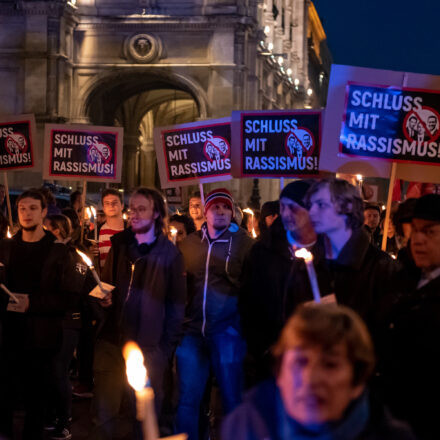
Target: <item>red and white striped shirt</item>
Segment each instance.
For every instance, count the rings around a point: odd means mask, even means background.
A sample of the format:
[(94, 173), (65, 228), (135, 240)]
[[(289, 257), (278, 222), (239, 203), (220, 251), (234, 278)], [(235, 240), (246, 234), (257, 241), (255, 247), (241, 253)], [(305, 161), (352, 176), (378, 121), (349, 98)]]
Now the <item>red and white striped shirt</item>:
[(102, 226), (99, 233), (99, 252), (100, 268), (103, 269), (107, 257), (111, 248), (111, 237), (117, 233), (121, 232), (125, 228), (119, 229), (112, 229), (108, 227), (107, 222), (105, 222)]

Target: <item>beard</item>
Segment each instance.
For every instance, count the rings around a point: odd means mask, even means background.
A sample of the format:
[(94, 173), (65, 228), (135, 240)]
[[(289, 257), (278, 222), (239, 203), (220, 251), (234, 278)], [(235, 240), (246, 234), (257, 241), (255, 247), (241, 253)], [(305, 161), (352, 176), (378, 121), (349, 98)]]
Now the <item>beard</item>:
[(143, 234), (147, 233), (151, 230), (155, 223), (154, 220), (152, 220), (146, 225), (141, 226), (138, 228), (137, 228), (132, 225), (132, 231), (136, 234)]
[(24, 231), (31, 232), (35, 231), (39, 225), (35, 224), (37, 225), (34, 225), (27, 227), (22, 226), (22, 228)]

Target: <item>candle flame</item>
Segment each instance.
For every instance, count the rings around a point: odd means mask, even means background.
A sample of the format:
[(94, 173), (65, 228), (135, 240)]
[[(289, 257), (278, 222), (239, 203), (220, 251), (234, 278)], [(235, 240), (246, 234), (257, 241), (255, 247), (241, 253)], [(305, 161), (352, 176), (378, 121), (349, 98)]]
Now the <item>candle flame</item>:
[(93, 264), (90, 258), (85, 254), (77, 249), (76, 250), (76, 251), (81, 257), (88, 267), (93, 267)]
[(178, 210), (180, 209), (176, 209), (176, 213), (177, 215), (181, 215), (180, 211)]
[(358, 181), (362, 181), (363, 179), (363, 175), (361, 174), (356, 174), (356, 178)]
[(123, 213), (123, 220), (127, 220), (127, 214), (125, 213)]
[(137, 391), (141, 391), (145, 386), (147, 382), (147, 371), (144, 365), (144, 358), (142, 352), (138, 346), (135, 342), (129, 341), (123, 348), (123, 356), (125, 360), (126, 364), (126, 372), (128, 381), (131, 386)]
[(90, 207), (86, 207), (88, 208), (85, 208), (85, 217), (86, 219), (90, 219), (91, 217), (91, 211)]
[(12, 238), (12, 234), (11, 234), (9, 226), (8, 225), (7, 232), (7, 238)]
[(242, 210), (244, 211), (242, 212), (247, 213), (253, 216), (254, 214), (254, 213), (250, 208), (246, 208)]
[(307, 261), (311, 261), (313, 260), (313, 256), (311, 252), (304, 248), (298, 249), (300, 250), (295, 251), (295, 257), (299, 258), (303, 258), (307, 263)]
[(252, 229), (252, 236), (253, 238), (257, 238), (257, 236), (254, 226)]
[(92, 214), (95, 219), (96, 217), (96, 210), (94, 206), (91, 206), (90, 209)]
[(176, 228), (172, 226), (170, 226), (170, 233), (173, 237), (177, 235), (177, 231), (178, 232)]

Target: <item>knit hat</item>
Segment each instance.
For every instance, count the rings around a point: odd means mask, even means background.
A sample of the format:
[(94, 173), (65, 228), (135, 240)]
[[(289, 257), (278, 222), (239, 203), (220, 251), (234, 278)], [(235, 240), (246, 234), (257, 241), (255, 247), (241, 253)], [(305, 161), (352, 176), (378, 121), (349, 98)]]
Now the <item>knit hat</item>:
[(285, 186), (280, 195), (280, 199), (284, 197), (289, 199), (293, 201), (303, 207), (305, 207), (304, 199), (307, 192), (311, 185), (311, 182), (303, 180), (297, 180), (292, 182)]
[(234, 201), (231, 194), (227, 189), (222, 188), (215, 189), (208, 193), (205, 199), (205, 214), (213, 204), (218, 203), (223, 203), (227, 205), (230, 210), (234, 213)]
[(414, 209), (413, 218), (433, 221), (440, 222), (440, 194), (427, 194), (427, 195), (420, 197), (417, 201)]

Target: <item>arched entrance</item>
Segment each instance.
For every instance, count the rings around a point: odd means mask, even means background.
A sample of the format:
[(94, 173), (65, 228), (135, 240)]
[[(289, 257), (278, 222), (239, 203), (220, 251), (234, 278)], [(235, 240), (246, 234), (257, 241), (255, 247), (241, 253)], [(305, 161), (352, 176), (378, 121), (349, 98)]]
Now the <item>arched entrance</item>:
[(203, 89), (196, 83), (189, 78), (171, 73), (165, 74), (162, 70), (160, 75), (151, 70), (140, 72), (114, 72), (104, 75), (98, 75), (84, 93), (85, 98), (79, 112), (86, 116), (89, 122), (96, 125), (116, 125), (124, 127), (124, 156), (122, 176), (122, 186), (128, 190), (139, 185), (158, 186), (157, 165), (153, 141), (153, 131), (154, 127), (194, 121), (208, 116), (207, 102)]

